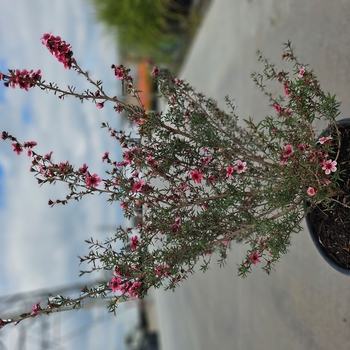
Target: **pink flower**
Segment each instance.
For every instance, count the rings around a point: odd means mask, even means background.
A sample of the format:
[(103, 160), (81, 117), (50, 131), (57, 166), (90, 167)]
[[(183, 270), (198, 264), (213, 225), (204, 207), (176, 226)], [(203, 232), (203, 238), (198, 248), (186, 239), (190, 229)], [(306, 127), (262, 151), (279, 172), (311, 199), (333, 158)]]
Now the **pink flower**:
[(44, 160), (51, 160), (51, 157), (53, 153), (53, 151), (49, 152), (49, 153), (44, 155)]
[(28, 142), (24, 142), (23, 146), (26, 148), (32, 148), (38, 145), (37, 144), (35, 141), (30, 141)]
[(280, 114), (282, 110), (281, 106), (279, 104), (275, 103), (273, 106), (273, 107), (276, 111), (279, 115)]
[(85, 174), (87, 171), (88, 167), (84, 162), (83, 166), (78, 169), (78, 172), (82, 174)]
[(131, 282), (127, 281), (129, 282), (126, 282), (120, 285), (118, 289), (120, 290), (122, 294), (126, 294), (128, 290), (131, 286)]
[(113, 69), (114, 69), (114, 75), (115, 75), (117, 79), (122, 80), (133, 81), (133, 79), (129, 74), (130, 69), (127, 69), (122, 65), (117, 66), (117, 68), (114, 64), (110, 67)]
[(327, 141), (333, 139), (332, 136), (326, 136), (328, 137), (323, 137), (318, 140), (317, 143), (323, 144)]
[(26, 69), (22, 70), (17, 69), (15, 70), (11, 70), (9, 71), (10, 75), (4, 83), (5, 87), (9, 87), (10, 85), (13, 89), (17, 86), (21, 89), (28, 91), (28, 89), (34, 86), (39, 82), (41, 81), (41, 72), (39, 69), (36, 73), (32, 70), (28, 71)]
[(32, 308), (31, 313), (30, 315), (32, 316), (37, 314), (40, 309), (41, 311), (40, 303), (42, 302), (39, 302), (35, 304)]
[(157, 76), (159, 72), (159, 70), (156, 66), (152, 68), (151, 75), (153, 76)]
[(289, 97), (290, 93), (290, 91), (285, 83), (284, 82), (283, 87), (286, 97)]
[(203, 176), (201, 176), (203, 175), (199, 173), (198, 170), (193, 170), (195, 171), (191, 171), (190, 174), (192, 178), (192, 180), (198, 183), (201, 183), (201, 180)]
[(299, 150), (303, 152), (306, 150), (307, 146), (303, 144), (300, 144), (298, 147)]
[(294, 153), (293, 150), (292, 145), (286, 145), (285, 148), (286, 151), (283, 154), (283, 158), (286, 158), (290, 156)]
[(304, 76), (305, 72), (305, 68), (303, 65), (302, 68), (301, 68), (299, 73), (298, 76), (300, 78), (302, 78)]
[(156, 275), (160, 276), (163, 275), (164, 275), (168, 276), (169, 274), (168, 269), (169, 271), (170, 266), (168, 265), (162, 266), (164, 265), (159, 265), (155, 267)]
[(86, 173), (85, 178), (85, 182), (87, 186), (91, 188), (92, 187), (98, 187), (99, 183), (103, 180), (100, 179), (96, 173), (91, 176), (90, 177), (89, 173)]
[(214, 182), (217, 180), (215, 176), (213, 175), (211, 175), (208, 179), (209, 181), (213, 183)]
[(103, 163), (106, 159), (108, 162), (109, 156), (109, 152), (105, 152), (103, 156), (102, 157), (102, 161)]
[(113, 276), (119, 277), (123, 276), (122, 275), (118, 269), (117, 267), (116, 267), (113, 274), (115, 275)]
[(226, 169), (227, 173), (226, 171), (226, 177), (231, 178), (232, 178), (232, 175), (234, 171), (234, 168), (230, 165), (228, 165)]
[(206, 165), (210, 163), (211, 161), (211, 156), (207, 156), (203, 161), (202, 159), (203, 164)]
[(149, 157), (146, 157), (146, 160), (148, 164), (153, 164), (154, 160), (155, 159), (151, 156), (147, 156)]
[(141, 179), (133, 185), (133, 188), (131, 192), (133, 193), (141, 191), (143, 186), (144, 186), (145, 182)]
[(139, 170), (136, 170), (135, 172), (131, 174), (131, 177), (134, 178), (139, 176)]
[(337, 169), (336, 164), (337, 166), (337, 161), (327, 160), (328, 161), (323, 161), (322, 164), (323, 165), (322, 170), (325, 170), (326, 175), (329, 175), (331, 172), (335, 172)]
[(239, 174), (246, 171), (247, 167), (246, 166), (246, 162), (242, 162), (239, 160), (238, 159), (236, 166), (234, 168), (237, 172)]
[(119, 289), (120, 289), (120, 285), (122, 280), (121, 279), (121, 278), (112, 277), (109, 284), (109, 288), (112, 289), (113, 294), (114, 293)]
[(130, 150), (126, 150), (123, 155), (124, 158), (126, 163), (131, 165), (135, 158), (135, 156), (138, 152), (140, 150), (136, 147), (135, 147)]
[(135, 237), (132, 237), (130, 245), (130, 248), (134, 251), (136, 250), (140, 242), (139, 241), (137, 236), (133, 236)]
[(250, 256), (249, 260), (255, 264), (257, 264), (259, 261), (260, 263), (259, 254), (256, 252), (252, 252)]
[(115, 111), (119, 114), (123, 111), (123, 106), (119, 104), (117, 104), (113, 107)]
[(142, 284), (142, 282), (134, 282), (128, 292), (129, 292), (130, 297), (134, 297), (139, 298), (139, 294), (137, 293), (139, 288)]
[(308, 187), (307, 191), (308, 195), (313, 196), (317, 193), (316, 192), (314, 188), (312, 187)]
[(158, 164), (156, 160), (152, 159), (154, 158), (150, 156), (145, 158), (147, 159), (146, 160), (149, 165), (150, 165), (154, 168), (158, 168)]
[(19, 156), (22, 153), (23, 149), (21, 145), (17, 142), (16, 143), (12, 143), (13, 148), (14, 147), (13, 151), (17, 153)]
[(285, 165), (287, 164), (286, 159), (285, 161), (284, 159), (280, 161), (280, 165), (286, 166)]
[(97, 103), (96, 102), (96, 107), (100, 109), (102, 109), (104, 107), (104, 103), (99, 103), (101, 102)]
[(127, 204), (124, 202), (123, 202), (119, 205), (121, 206), (123, 210), (127, 209)]
[(71, 56), (73, 56), (73, 51), (71, 50), (71, 46), (68, 44), (58, 36), (54, 36), (49, 34), (44, 34), (42, 38), (42, 44), (46, 46), (49, 51), (58, 59), (58, 61), (64, 64), (64, 67), (69, 69), (71, 68), (73, 63), (75, 63), (75, 59)]

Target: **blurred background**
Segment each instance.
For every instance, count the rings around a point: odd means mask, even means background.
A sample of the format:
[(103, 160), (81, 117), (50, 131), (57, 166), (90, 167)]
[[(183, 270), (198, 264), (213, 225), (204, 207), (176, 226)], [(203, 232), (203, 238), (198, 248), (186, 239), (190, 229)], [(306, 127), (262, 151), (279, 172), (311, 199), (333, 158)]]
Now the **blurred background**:
[[(5, 72), (9, 69), (41, 69), (43, 77), (47, 82), (54, 82), (63, 88), (74, 84), (79, 92), (89, 87), (87, 82), (73, 72), (63, 68), (40, 42), (44, 32), (60, 36), (71, 45), (76, 59), (82, 68), (88, 71), (93, 79), (101, 79), (105, 90), (111, 96), (115, 95), (128, 100), (110, 68), (111, 64), (123, 64), (130, 67), (139, 89), (143, 91), (142, 99), (146, 109), (157, 109), (157, 99), (150, 75), (154, 63), (178, 72), (210, 0), (74, 0), (16, 0), (10, 1), (0, 0), (0, 71)], [(50, 208), (46, 202), (64, 197), (67, 188), (62, 185), (39, 187), (29, 170), (30, 160), (24, 153), (20, 156), (14, 153), (10, 141), (0, 145), (0, 221), (1, 225), (0, 258), (1, 263), (0, 284), (0, 318), (10, 318), (30, 309), (40, 300), (45, 306), (48, 295), (62, 295), (77, 296), (84, 285), (91, 286), (103, 280), (109, 280), (111, 276), (100, 274), (78, 277), (80, 269), (78, 255), (86, 254), (89, 246), (83, 241), (91, 237), (102, 240), (113, 235), (117, 226), (127, 226), (117, 202), (111, 207), (103, 196), (92, 196), (76, 203)], [(107, 106), (101, 110), (89, 103), (83, 103), (68, 97), (64, 102), (51, 94), (33, 89), (28, 92), (6, 88), (0, 84), (0, 127), (22, 141), (36, 140), (38, 153), (45, 154), (53, 151), (54, 162), (68, 161), (78, 167), (88, 163), (90, 171), (102, 177), (108, 168), (102, 161), (103, 152), (109, 151), (112, 159), (121, 160), (121, 152), (105, 130), (100, 129), (101, 122), (106, 121), (114, 128), (132, 130), (132, 126), (123, 115), (119, 115)], [(154, 301), (151, 296), (142, 302), (133, 301), (120, 305), (116, 317), (106, 311), (107, 302), (99, 300), (89, 301), (84, 309), (59, 313), (24, 321), (16, 326), (10, 325), (0, 331), (0, 349), (160, 349), (154, 312)]]

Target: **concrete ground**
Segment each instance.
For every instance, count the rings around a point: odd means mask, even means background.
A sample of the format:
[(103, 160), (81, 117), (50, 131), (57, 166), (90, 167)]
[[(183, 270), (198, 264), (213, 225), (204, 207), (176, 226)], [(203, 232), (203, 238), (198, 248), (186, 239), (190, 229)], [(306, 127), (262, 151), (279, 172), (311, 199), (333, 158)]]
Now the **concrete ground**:
[[(234, 245), (225, 267), (221, 269), (214, 263), (210, 271), (204, 274), (200, 272), (192, 276), (174, 292), (156, 291), (156, 302), (162, 350), (227, 350), (231, 349), (238, 350), (315, 350), (350, 349), (350, 278), (339, 273), (327, 265), (318, 253), (306, 229), (292, 238), (292, 245), (289, 252), (276, 267), (270, 276), (257, 268), (247, 279), (238, 278), (236, 264), (240, 262), (245, 246)], [(254, 52), (258, 49), (279, 65), (284, 41), (291, 40), (300, 61), (311, 65), (325, 90), (337, 95), (342, 104), (340, 118), (350, 117), (350, 0), (213, 0), (210, 6), (182, 71), (181, 76), (202, 92), (218, 100), (221, 106), (225, 107), (224, 96), (228, 95), (236, 100), (237, 114), (244, 118), (251, 116), (261, 118), (271, 113), (268, 102), (250, 79), (250, 74), (261, 69)]]

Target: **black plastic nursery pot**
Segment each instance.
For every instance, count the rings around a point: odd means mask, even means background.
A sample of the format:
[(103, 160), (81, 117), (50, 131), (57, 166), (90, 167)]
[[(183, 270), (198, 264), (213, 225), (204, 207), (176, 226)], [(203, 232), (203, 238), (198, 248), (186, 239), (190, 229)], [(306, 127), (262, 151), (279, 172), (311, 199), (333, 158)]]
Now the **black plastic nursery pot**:
[(345, 172), (341, 177), (340, 188), (343, 193), (335, 198), (337, 201), (333, 209), (329, 211), (324, 211), (321, 204), (318, 206), (306, 216), (306, 221), (312, 240), (318, 251), (327, 263), (336, 270), (346, 275), (350, 275), (350, 117), (337, 122), (341, 137), (341, 144), (339, 154), (337, 161), (339, 169)]

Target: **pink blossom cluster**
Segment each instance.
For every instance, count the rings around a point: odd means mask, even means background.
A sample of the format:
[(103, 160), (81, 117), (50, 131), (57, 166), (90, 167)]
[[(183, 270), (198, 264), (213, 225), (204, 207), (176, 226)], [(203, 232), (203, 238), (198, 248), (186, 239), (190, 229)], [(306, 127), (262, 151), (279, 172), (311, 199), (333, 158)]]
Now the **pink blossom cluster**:
[(286, 97), (289, 97), (290, 95), (290, 91), (286, 82), (283, 84), (283, 86), (284, 92)]
[(140, 243), (138, 237), (139, 236), (133, 236), (131, 239), (130, 247), (133, 251), (137, 250), (138, 247)]
[(287, 158), (289, 157), (294, 153), (292, 145), (289, 144), (285, 146), (285, 150), (282, 155), (283, 158)]
[[(23, 152), (24, 149), (28, 149), (28, 156), (33, 157), (31, 171), (36, 171), (43, 176), (44, 179), (38, 179), (39, 184), (40, 183), (47, 179), (51, 179), (57, 177), (62, 177), (73, 173), (73, 168), (68, 161), (57, 164), (51, 162), (52, 151), (42, 157), (37, 155), (32, 152), (33, 147), (37, 146), (37, 143), (34, 141), (29, 141), (22, 144), (17, 141), (17, 139), (10, 135), (6, 132), (3, 132), (1, 136), (3, 140), (9, 139), (13, 141), (12, 145), (13, 147), (13, 151), (19, 155)], [(88, 172), (88, 167), (85, 163), (81, 168), (78, 169), (78, 174), (84, 175), (84, 181), (86, 186), (90, 188), (97, 188), (102, 180), (96, 173), (92, 175)], [(108, 159), (108, 152), (103, 156)]]
[(119, 114), (122, 113), (123, 109), (123, 106), (120, 104), (118, 103), (113, 107), (115, 111)]
[(142, 191), (143, 187), (145, 184), (144, 180), (140, 179), (139, 180), (135, 182), (136, 181), (131, 181), (133, 187), (132, 188), (131, 193), (134, 193)]
[(133, 79), (131, 75), (129, 75), (130, 69), (127, 69), (122, 65), (115, 66), (114, 63), (111, 67), (113, 70), (114, 68), (114, 75), (115, 75), (117, 79), (124, 81), (133, 81)]
[(0, 72), (0, 81), (3, 80), (5, 81), (4, 84), (7, 87), (12, 86), (10, 87), (15, 88), (17, 86), (21, 89), (28, 91), (29, 88), (34, 87), (37, 83), (41, 81), (42, 76), (41, 75), (41, 70), (37, 70), (36, 72), (32, 70), (29, 71), (25, 69), (21, 70), (17, 69), (15, 70), (9, 70), (9, 76), (5, 75)]
[(128, 164), (132, 164), (135, 158), (138, 153), (139, 149), (136, 147), (132, 147), (134, 148), (125, 151), (123, 155), (124, 161), (125, 162)]
[(278, 114), (282, 115), (289, 116), (293, 114), (293, 111), (290, 109), (286, 109), (280, 106), (280, 104), (276, 103), (274, 103), (272, 107), (274, 108), (277, 113)]
[(166, 276), (170, 276), (170, 275), (169, 271), (170, 267), (167, 263), (166, 265), (158, 265), (155, 267), (155, 271), (157, 276), (161, 276), (165, 275)]
[[(247, 170), (246, 162), (243, 162), (239, 159), (233, 167), (230, 163), (226, 168), (226, 177), (231, 179), (235, 170), (239, 175)], [(203, 177), (202, 173), (198, 170), (197, 169), (189, 172), (192, 180), (197, 183), (199, 184), (203, 178)], [(213, 175), (212, 175), (207, 179), (211, 182), (215, 182), (217, 178)], [(211, 161), (211, 157), (207, 157), (203, 162), (204, 165), (207, 164)]]
[(226, 177), (231, 179), (234, 172), (235, 170), (239, 175), (247, 170), (246, 163), (247, 162), (243, 162), (240, 160), (238, 160), (235, 166), (233, 166), (229, 164), (226, 168)]
[(136, 281), (132, 282), (122, 277), (118, 270), (114, 270), (114, 275), (111, 279), (109, 284), (109, 288), (111, 289), (113, 293), (115, 293), (119, 290), (124, 295), (128, 295), (132, 297), (140, 298), (140, 294), (139, 290), (142, 284), (142, 282)]
[(42, 40), (42, 44), (46, 46), (49, 51), (57, 58), (59, 62), (63, 63), (64, 67), (69, 69), (71, 68), (73, 63), (75, 63), (75, 59), (73, 57), (73, 52), (71, 49), (71, 45), (67, 44), (66, 41), (62, 40), (60, 36), (54, 36), (47, 33), (43, 35)]
[[(316, 151), (311, 150), (305, 155), (310, 163), (318, 162), (321, 168), (325, 173), (325, 175), (329, 175), (333, 172), (337, 172), (337, 161), (328, 158), (329, 156), (321, 151)], [(285, 166), (287, 163), (287, 159), (294, 154), (293, 146), (290, 144), (285, 145), (285, 149), (282, 153), (282, 159), (280, 162), (280, 164)], [(333, 139), (331, 135), (323, 137), (318, 139), (317, 143), (323, 144)], [(315, 187), (309, 186), (306, 191), (309, 196), (314, 196), (318, 191)], [(305, 152), (308, 146), (303, 144), (299, 144), (298, 148), (301, 152)], [(328, 184), (330, 183), (330, 179), (326, 178), (324, 183)]]
[(91, 188), (93, 187), (94, 188), (98, 187), (99, 183), (102, 181), (101, 179), (96, 173), (92, 175), (89, 174), (91, 173), (86, 172), (85, 177), (85, 181), (87, 186)]
[(177, 212), (175, 215), (174, 223), (170, 225), (171, 231), (171, 233), (175, 234), (178, 233), (181, 226), (181, 223), (182, 221), (180, 216)]
[(15, 141), (12, 143), (13, 149), (14, 147), (13, 151), (19, 155), (22, 153), (24, 148), (28, 149), (28, 155), (31, 155), (32, 153), (31, 149), (36, 146), (37, 146), (37, 142), (33, 141), (24, 142), (23, 145), (18, 142), (16, 138), (4, 131), (3, 133), (2, 131), (1, 138), (4, 140), (10, 139), (11, 141)]
[(157, 161), (151, 156), (147, 157), (146, 156), (146, 160), (147, 164), (151, 166), (152, 168), (157, 169), (158, 167), (159, 166)]

